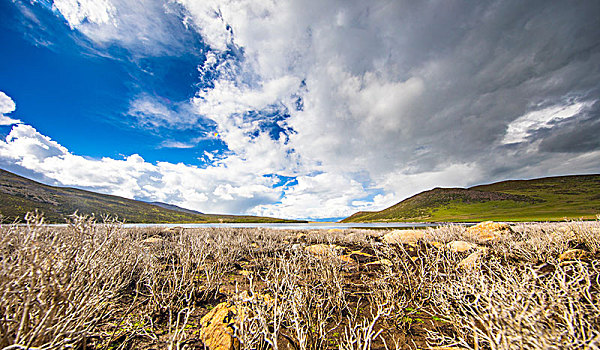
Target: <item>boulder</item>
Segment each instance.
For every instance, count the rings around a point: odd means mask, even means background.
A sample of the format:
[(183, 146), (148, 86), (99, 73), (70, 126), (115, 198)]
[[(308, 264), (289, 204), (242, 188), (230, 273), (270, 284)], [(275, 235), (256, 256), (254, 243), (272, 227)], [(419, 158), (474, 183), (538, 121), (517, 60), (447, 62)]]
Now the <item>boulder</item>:
[(510, 228), (509, 224), (490, 221), (480, 223), (468, 228), (467, 232), (474, 236), (481, 243), (483, 243), (495, 240), (505, 233), (510, 232)]
[(235, 321), (236, 311), (235, 307), (226, 302), (224, 302), (219, 304), (203, 317), (200, 322), (200, 337), (206, 347), (211, 350), (233, 350), (238, 347), (239, 343), (233, 336), (235, 328)]
[(388, 233), (383, 236), (383, 241), (389, 244), (414, 244), (420, 240), (424, 239), (426, 231), (424, 230), (395, 230)]
[(388, 259), (382, 259), (375, 261), (365, 264), (365, 268), (366, 267), (369, 269), (382, 268), (386, 266), (388, 267), (392, 267), (393, 265), (392, 261), (391, 261)]
[(343, 263), (352, 265), (356, 265), (356, 263), (355, 261), (351, 259), (349, 255), (342, 255), (337, 258)]
[(465, 252), (478, 247), (478, 245), (469, 242), (463, 241), (454, 241), (450, 242), (445, 245), (446, 249), (447, 249), (453, 252), (460, 253)]
[(591, 253), (582, 249), (571, 249), (566, 251), (559, 255), (559, 260), (562, 261), (585, 260), (586, 260), (590, 258), (591, 257)]
[(353, 251), (349, 254), (345, 255), (346, 256), (352, 260), (358, 263), (367, 263), (372, 262), (378, 260), (377, 257), (374, 256), (370, 254), (362, 252), (363, 251)]
[(440, 249), (445, 247), (445, 244), (441, 242), (437, 241), (430, 241), (426, 243), (428, 243), (435, 248)]
[(305, 251), (313, 255), (322, 256), (337, 256), (339, 252), (343, 251), (344, 247), (339, 246), (331, 244), (332, 245), (324, 244), (316, 244), (305, 247)]
[(150, 237), (143, 240), (142, 239), (142, 244), (147, 245), (153, 245), (162, 243), (164, 241), (162, 238), (158, 237)]
[(470, 270), (477, 268), (479, 265), (480, 260), (483, 256), (485, 254), (485, 250), (477, 250), (468, 256), (457, 264), (457, 269)]

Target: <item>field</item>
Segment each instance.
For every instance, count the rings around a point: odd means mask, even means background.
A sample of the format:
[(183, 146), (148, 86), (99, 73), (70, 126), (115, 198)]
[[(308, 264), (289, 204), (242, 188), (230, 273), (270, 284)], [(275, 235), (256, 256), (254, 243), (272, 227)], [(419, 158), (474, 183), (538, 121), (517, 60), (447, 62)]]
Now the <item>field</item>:
[(479, 232), (457, 225), (419, 231), (378, 231), (358, 230), (302, 231), (254, 229), (196, 229), (124, 228), (117, 222), (96, 223), (84, 216), (72, 216), (68, 227), (45, 227), (40, 216), (29, 214), (26, 225), (0, 225), (0, 349), (205, 349), (364, 349), (572, 349), (591, 349), (600, 347), (600, 221), (545, 224), (515, 224)]

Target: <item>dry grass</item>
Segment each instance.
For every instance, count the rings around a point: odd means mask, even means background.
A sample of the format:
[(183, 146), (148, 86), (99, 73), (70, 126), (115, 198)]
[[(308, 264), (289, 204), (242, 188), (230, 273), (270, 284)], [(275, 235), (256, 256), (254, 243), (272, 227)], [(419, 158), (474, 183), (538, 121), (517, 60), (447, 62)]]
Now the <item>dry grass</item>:
[[(456, 240), (477, 241), (461, 226), (448, 226), (430, 231), (425, 240), (413, 245), (386, 245), (379, 237), (386, 232), (359, 230), (305, 232), (259, 229), (127, 229), (109, 219), (97, 224), (92, 218), (73, 216), (67, 228), (46, 226), (41, 216), (30, 214), (25, 225), (0, 225), (0, 349), (131, 349), (136, 348), (203, 349), (199, 326), (201, 317), (221, 302), (227, 301), (240, 310), (233, 333), (241, 349), (407, 349), (454, 346), (470, 349), (589, 349), (600, 347), (600, 222), (567, 222), (559, 224), (520, 224), (512, 227), (512, 232), (480, 249), (479, 262), (474, 268), (456, 268), (471, 252), (457, 253), (435, 246)], [(560, 262), (559, 255), (572, 247), (586, 250), (586, 258)], [(342, 247), (323, 255), (313, 255), (303, 248), (317, 243)], [(371, 256), (347, 255), (352, 251), (361, 251)], [(368, 264), (384, 258), (386, 263)]]

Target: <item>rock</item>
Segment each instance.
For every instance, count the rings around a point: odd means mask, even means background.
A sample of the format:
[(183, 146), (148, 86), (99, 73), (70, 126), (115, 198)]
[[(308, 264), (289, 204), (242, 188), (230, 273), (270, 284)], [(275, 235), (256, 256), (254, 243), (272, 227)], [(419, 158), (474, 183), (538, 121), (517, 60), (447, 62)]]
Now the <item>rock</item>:
[(445, 245), (445, 244), (441, 242), (437, 241), (428, 241), (430, 242), (426, 242), (428, 243), (432, 246), (438, 249), (440, 249), (446, 246)]
[(480, 243), (488, 242), (499, 238), (502, 234), (510, 231), (510, 227), (509, 224), (490, 221), (486, 221), (473, 226), (468, 228), (467, 231), (468, 232), (476, 237)]
[(375, 261), (366, 264), (364, 265), (368, 268), (382, 268), (385, 266), (392, 267), (393, 265), (392, 261), (391, 261), (388, 259), (382, 259)]
[(361, 251), (354, 251), (349, 254), (344, 256), (350, 257), (349, 258), (358, 263), (369, 263), (377, 260), (377, 257), (374, 256), (370, 254), (365, 253)]
[(242, 318), (247, 315), (252, 313), (247, 307), (251, 304), (265, 304), (271, 306), (275, 304), (275, 299), (267, 294), (263, 294), (255, 292), (249, 292), (245, 290), (237, 295), (237, 299), (242, 305), (242, 311), (241, 309)]
[(446, 244), (445, 247), (449, 250), (456, 253), (460, 253), (465, 252), (478, 247), (477, 245), (469, 242), (463, 241), (453, 241)]
[(299, 233), (295, 238), (296, 241), (306, 242), (307, 238), (307, 234), (305, 233)]
[(351, 267), (357, 267), (361, 264), (370, 263), (376, 261), (378, 258), (370, 254), (359, 251), (354, 251), (348, 254), (339, 256), (337, 257), (344, 263), (351, 265)]
[(460, 262), (458, 263), (457, 268), (457, 269), (461, 269), (468, 270), (473, 269), (479, 266), (479, 261), (483, 256), (485, 254), (485, 250), (476, 250), (478, 251), (472, 253)]
[(305, 251), (311, 254), (319, 256), (337, 256), (339, 252), (343, 251), (344, 248), (340, 246), (335, 245), (319, 244), (316, 244), (305, 247)]
[(211, 350), (233, 350), (238, 347), (239, 343), (237, 340), (232, 337), (235, 327), (235, 321), (236, 311), (235, 307), (226, 302), (224, 302), (219, 304), (203, 317), (200, 322), (200, 337), (206, 347)]
[(348, 264), (356, 264), (356, 262), (355, 261), (351, 259), (349, 255), (343, 255), (338, 257), (338, 259), (342, 262)]
[(161, 243), (164, 241), (162, 238), (158, 237), (150, 237), (143, 240), (142, 239), (142, 244), (147, 245), (153, 245)]
[(388, 233), (383, 236), (383, 241), (389, 244), (406, 244), (415, 243), (420, 240), (422, 240), (425, 236), (426, 230), (395, 230)]
[(591, 253), (582, 249), (571, 249), (566, 251), (559, 255), (559, 260), (562, 261), (585, 260), (586, 260), (590, 258), (591, 257)]
[(370, 238), (379, 239), (380, 239), (385, 235), (385, 231), (378, 231), (380, 230), (372, 232), (367, 232), (365, 235)]

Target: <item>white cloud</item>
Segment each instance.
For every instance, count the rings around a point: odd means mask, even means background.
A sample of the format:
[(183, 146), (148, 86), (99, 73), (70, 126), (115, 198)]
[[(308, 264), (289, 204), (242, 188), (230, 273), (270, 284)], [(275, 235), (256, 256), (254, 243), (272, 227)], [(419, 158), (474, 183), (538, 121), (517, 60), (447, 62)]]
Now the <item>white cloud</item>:
[(593, 103), (585, 102), (577, 102), (570, 104), (547, 107), (540, 110), (536, 110), (519, 117), (508, 125), (506, 133), (502, 141), (503, 144), (519, 143), (526, 141), (529, 136), (537, 130), (550, 127), (553, 123), (568, 119), (577, 115), (586, 108), (590, 107)]
[(188, 149), (193, 148), (196, 146), (194, 143), (190, 143), (172, 140), (166, 140), (161, 143), (160, 148), (165, 148)]
[(196, 127), (201, 116), (193, 110), (190, 102), (186, 101), (173, 104), (173, 107), (169, 107), (158, 98), (147, 94), (142, 94), (133, 99), (130, 103), (128, 115), (136, 119), (137, 124), (141, 127), (151, 129), (156, 129), (162, 127), (166, 127), (174, 129), (187, 129)]
[(4, 92), (0, 91), (0, 114), (8, 114), (12, 112), (16, 109), (16, 105), (12, 99), (7, 95)]
[[(103, 158), (93, 159), (73, 154), (69, 150), (50, 138), (41, 134), (30, 125), (20, 124), (15, 126), (4, 141), (0, 141), (0, 166), (16, 168), (39, 174), (43, 178), (53, 180), (60, 185), (77, 187), (137, 199), (166, 202), (210, 213), (226, 213), (237, 214), (244, 213), (302, 218), (306, 217), (319, 218), (345, 215), (351, 211), (348, 206), (354, 198), (363, 197), (367, 194), (356, 181), (330, 174), (306, 175), (298, 178), (298, 186), (273, 188), (273, 178), (264, 175), (276, 173), (282, 165), (277, 163), (277, 157), (270, 157), (267, 149), (255, 148), (249, 156), (253, 161), (248, 161), (234, 155), (205, 168), (165, 162), (149, 163), (136, 154), (120, 159)], [(283, 205), (271, 205), (283, 197)], [(264, 157), (264, 162), (256, 163), (259, 157)]]
[(21, 123), (21, 121), (16, 119), (11, 118), (3, 115), (0, 115), (0, 126), (6, 126)]
[(5, 140), (0, 142), (0, 159), (3, 164), (16, 165), (67, 186), (75, 186), (127, 197), (168, 202), (210, 212), (234, 212), (232, 203), (225, 203), (208, 197), (218, 186), (226, 186), (233, 202), (239, 199), (246, 200), (254, 195), (262, 194), (266, 197), (277, 197), (273, 190), (267, 187), (268, 179), (262, 180), (241, 169), (234, 169), (220, 166), (201, 169), (196, 167), (162, 162), (155, 164), (148, 163), (141, 157), (135, 154), (120, 160), (108, 158), (92, 159), (72, 154), (67, 149), (51, 139), (41, 134), (29, 125), (21, 124), (14, 127)]
[(79, 27), (84, 23), (97, 24), (106, 24), (111, 22), (115, 23), (115, 8), (110, 1), (106, 0), (54, 0), (53, 6), (61, 13), (72, 29)]
[(0, 91), (0, 126), (5, 126), (22, 123), (20, 120), (14, 119), (4, 115), (11, 113), (16, 110), (16, 105), (12, 99), (4, 92)]
[(134, 57), (149, 55), (153, 56), (172, 55), (188, 50), (190, 33), (177, 29), (184, 26), (180, 21), (181, 11), (180, 6), (171, 1), (155, 0), (140, 1), (136, 0), (54, 0), (53, 6), (62, 16), (71, 28), (78, 30), (99, 46), (108, 46), (115, 43), (133, 52)]
[[(364, 197), (368, 194), (364, 189), (360, 183), (348, 177), (331, 173), (322, 173), (324, 174), (301, 176), (297, 178), (298, 184), (289, 189), (279, 203), (261, 205), (254, 208), (251, 212), (257, 215), (268, 216), (294, 217), (299, 213), (303, 213), (302, 217), (311, 218), (323, 218), (342, 217), (351, 215), (357, 209), (351, 206), (353, 199)], [(361, 202), (360, 208), (365, 205)]]

